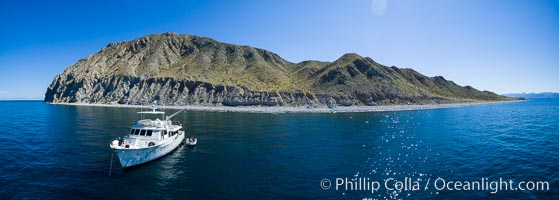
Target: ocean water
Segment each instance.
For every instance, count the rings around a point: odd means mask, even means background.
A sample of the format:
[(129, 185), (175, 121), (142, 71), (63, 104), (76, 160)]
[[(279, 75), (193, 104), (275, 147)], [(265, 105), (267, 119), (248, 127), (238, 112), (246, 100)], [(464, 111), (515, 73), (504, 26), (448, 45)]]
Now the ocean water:
[[(0, 101), (0, 195), (0, 199), (115, 199), (119, 198), (148, 199), (318, 199), (474, 199), (478, 198), (499, 199), (559, 199), (559, 99), (541, 99), (518, 102), (429, 110), (365, 113), (307, 114), (270, 114), (203, 112), (186, 112), (174, 119), (186, 125), (188, 134), (199, 138), (196, 148), (181, 146), (169, 155), (135, 169), (124, 171), (114, 163), (112, 176), (108, 176), (111, 157), (110, 140), (125, 134), (129, 126), (136, 122), (138, 109), (49, 105), (39, 101)], [(547, 182), (550, 190), (531, 191), (509, 190), (460, 190), (436, 189), (434, 183), (438, 178), (447, 182), (480, 182), (484, 178), (489, 181), (500, 180)], [(348, 182), (361, 180), (368, 183), (379, 182), (381, 187), (376, 191), (346, 187), (346, 177)], [(402, 181), (402, 185), (412, 186), (405, 181), (419, 182), (420, 190), (396, 190), (385, 188), (385, 182), (390, 187), (396, 185), (394, 180)]]

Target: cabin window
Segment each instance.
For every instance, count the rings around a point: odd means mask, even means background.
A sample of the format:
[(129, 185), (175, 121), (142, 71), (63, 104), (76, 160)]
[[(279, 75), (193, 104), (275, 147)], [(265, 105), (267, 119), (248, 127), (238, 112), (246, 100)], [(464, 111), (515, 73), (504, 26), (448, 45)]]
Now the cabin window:
[(146, 130), (141, 130), (140, 135), (141, 136), (145, 136), (146, 132)]
[(147, 130), (146, 136), (152, 136), (153, 130)]
[(129, 134), (132, 135), (134, 134), (135, 129), (130, 129)]
[(165, 130), (163, 130), (163, 135), (167, 135), (167, 131)]
[(134, 134), (134, 135), (138, 135), (140, 131), (139, 129), (135, 129)]

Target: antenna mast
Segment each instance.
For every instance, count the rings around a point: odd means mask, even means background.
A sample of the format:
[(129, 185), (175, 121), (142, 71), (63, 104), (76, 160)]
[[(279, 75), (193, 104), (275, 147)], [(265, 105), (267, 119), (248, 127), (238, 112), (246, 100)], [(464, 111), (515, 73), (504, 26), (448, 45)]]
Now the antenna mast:
[(184, 108), (180, 110), (171, 115), (166, 117), (166, 120), (170, 120), (171, 118), (184, 111), (186, 109)]

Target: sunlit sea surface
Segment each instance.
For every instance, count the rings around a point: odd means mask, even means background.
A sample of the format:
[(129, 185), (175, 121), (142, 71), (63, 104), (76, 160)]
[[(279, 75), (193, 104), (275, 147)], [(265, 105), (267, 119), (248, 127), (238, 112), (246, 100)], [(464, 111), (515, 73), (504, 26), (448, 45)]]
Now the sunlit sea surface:
[[(497, 199), (559, 199), (559, 99), (539, 99), (520, 102), (413, 111), (362, 113), (309, 114), (271, 114), (204, 112), (186, 112), (175, 117), (176, 122), (185, 124), (187, 134), (199, 138), (198, 145), (194, 148), (183, 146), (164, 157), (135, 169), (123, 171), (117, 161), (113, 166), (112, 176), (108, 176), (112, 151), (109, 146), (111, 139), (124, 135), (129, 127), (138, 120), (137, 108), (82, 107), (44, 104), (40, 101), (0, 101), (0, 199), (246, 199), (364, 199), (474, 199), (478, 198)], [(436, 190), (432, 184), (439, 177), (449, 181), (480, 181), (483, 177), (489, 180), (548, 181), (549, 191), (499, 191), (494, 194), (487, 190), (477, 191)], [(380, 191), (362, 190), (345, 190), (345, 184), (336, 189), (336, 179), (380, 181)], [(420, 182), (421, 191), (384, 189), (384, 180), (390, 178), (404, 182), (407, 178)], [(330, 180), (330, 189), (323, 189), (325, 179)], [(431, 185), (425, 190), (427, 179)]]

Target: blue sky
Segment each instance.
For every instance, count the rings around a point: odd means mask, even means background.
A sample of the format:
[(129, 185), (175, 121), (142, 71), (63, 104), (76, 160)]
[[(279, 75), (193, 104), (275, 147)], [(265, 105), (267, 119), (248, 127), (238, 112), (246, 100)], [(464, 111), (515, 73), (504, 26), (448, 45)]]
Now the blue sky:
[(272, 51), (292, 62), (307, 60), (333, 61), (345, 53), (352, 52), (369, 57), (383, 65), (412, 68), (428, 76), (440, 75), (461, 85), (470, 85), (478, 89), (493, 91), (497, 93), (559, 91), (559, 1), (497, 0), (396, 0), (384, 2), (380, 0), (359, 0), (203, 1), (199, 0), (167, 1), (83, 1), (0, 1), (0, 99), (42, 99), (47, 88), (54, 76), (81, 58), (98, 51), (108, 43), (129, 40), (153, 33), (173, 32), (206, 36), (224, 42), (254, 46)]

